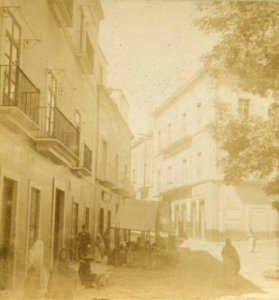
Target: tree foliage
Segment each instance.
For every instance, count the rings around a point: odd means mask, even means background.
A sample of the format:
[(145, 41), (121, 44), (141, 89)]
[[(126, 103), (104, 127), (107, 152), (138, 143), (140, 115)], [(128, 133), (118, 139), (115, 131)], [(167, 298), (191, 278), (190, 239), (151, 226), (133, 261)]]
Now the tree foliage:
[[(227, 184), (238, 183), (243, 178), (255, 177), (264, 179), (267, 183), (266, 188), (267, 193), (279, 197), (279, 191), (279, 102), (278, 98), (279, 88), (279, 2), (265, 1), (202, 1), (196, 5), (203, 15), (195, 24), (202, 30), (209, 33), (214, 32), (219, 34), (219, 40), (212, 50), (204, 56), (205, 65), (210, 73), (215, 77), (224, 72), (233, 75), (237, 80), (238, 87), (243, 90), (264, 96), (270, 90), (274, 96), (274, 102), (270, 108), (268, 120), (252, 116), (245, 118), (233, 115), (224, 107), (219, 107), (217, 121), (214, 127), (214, 135), (225, 154), (221, 162), (224, 170), (224, 179)], [(279, 212), (279, 202), (274, 201), (274, 206)]]
[(197, 2), (197, 5), (203, 16), (195, 24), (202, 30), (209, 33), (216, 32), (220, 34), (220, 41), (215, 46), (210, 53), (205, 56), (205, 62), (212, 72), (218, 73), (221, 69), (238, 77), (240, 87), (247, 91), (249, 91), (263, 95), (268, 89), (279, 90), (279, 2), (271, 1), (235, 1), (209, 1)]
[(243, 178), (258, 179), (263, 179), (267, 182), (266, 187), (266, 192), (270, 195), (279, 196), (279, 177), (278, 173), (279, 163), (279, 104), (275, 102), (270, 109), (269, 118), (267, 119), (251, 116), (249, 118), (236, 116), (231, 112), (224, 105), (220, 105), (217, 110), (217, 118), (212, 127), (212, 132), (220, 147), (223, 151), (221, 158), (220, 163), (224, 171), (224, 181), (228, 184), (232, 184), (239, 183)]

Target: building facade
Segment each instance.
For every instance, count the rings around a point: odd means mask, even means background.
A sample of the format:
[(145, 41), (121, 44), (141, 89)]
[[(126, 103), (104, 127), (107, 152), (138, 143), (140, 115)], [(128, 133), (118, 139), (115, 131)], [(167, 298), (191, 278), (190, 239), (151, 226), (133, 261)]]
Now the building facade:
[(151, 131), (138, 137), (133, 141), (131, 151), (131, 180), (134, 186), (135, 190), (136, 200), (152, 200), (153, 194), (153, 136)]
[(47, 267), (51, 267), (56, 260), (61, 247), (70, 247), (75, 255), (77, 233), (84, 222), (91, 231), (94, 226), (95, 169), (97, 104), (98, 86), (106, 81), (106, 62), (98, 42), (99, 24), (104, 15), (99, 0), (86, 1), (78, 0), (30, 0), (0, 0), (0, 192), (0, 289), (6, 289), (22, 283), (28, 267), (28, 252), (38, 238), (44, 242), (44, 259)]
[(107, 88), (101, 85), (99, 88), (98, 123), (98, 142), (96, 172), (96, 205), (95, 209), (96, 217), (96, 226), (95, 234), (99, 233), (102, 234), (108, 229), (112, 229), (110, 233), (113, 241), (115, 235), (114, 228), (117, 228), (116, 220), (116, 216), (119, 206), (124, 204), (126, 199), (130, 199), (134, 197), (133, 187), (130, 181), (130, 159), (131, 143), (133, 136), (127, 124), (128, 120), (128, 103), (121, 91)]
[(195, 239), (208, 240), (222, 240), (226, 237), (239, 238), (246, 238), (247, 231), (251, 228), (258, 237), (271, 237), (278, 233), (278, 214), (272, 209), (270, 200), (263, 191), (263, 184), (259, 181), (247, 180), (238, 186), (228, 186), (224, 184), (222, 172), (218, 166), (218, 162), (222, 154), (211, 134), (208, 125), (215, 122), (216, 114), (216, 107), (221, 103), (226, 103), (235, 114), (240, 113), (246, 116), (250, 114), (266, 117), (270, 101), (238, 90), (232, 86), (232, 81), (228, 79), (217, 80), (210, 77), (205, 71), (201, 70), (190, 80), (157, 108), (154, 114), (154, 165), (153, 169), (154, 187), (154, 198), (169, 204), (169, 215), (176, 235)]

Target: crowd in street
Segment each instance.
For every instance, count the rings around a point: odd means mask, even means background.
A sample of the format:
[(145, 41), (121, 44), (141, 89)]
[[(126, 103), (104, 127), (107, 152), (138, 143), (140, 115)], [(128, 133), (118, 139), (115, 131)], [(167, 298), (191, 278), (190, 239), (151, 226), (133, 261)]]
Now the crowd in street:
[[(101, 272), (92, 269), (92, 261), (113, 266), (120, 266), (141, 267), (147, 269), (153, 269), (158, 266), (158, 259), (164, 253), (165, 258), (170, 259), (170, 256), (165, 254), (176, 248), (175, 238), (170, 236), (165, 247), (161, 245), (161, 250), (155, 243), (151, 243), (148, 239), (144, 240), (140, 235), (135, 242), (131, 241), (119, 241), (112, 246), (109, 229), (103, 234), (97, 234), (94, 245), (94, 251), (91, 250), (92, 240), (84, 224), (77, 238), (77, 260), (74, 265), (69, 249), (64, 248), (60, 251), (58, 260), (50, 272), (47, 272), (44, 262), (44, 242), (37, 240), (30, 251), (29, 260), (29, 267), (25, 282), (24, 300), (46, 299), (73, 299), (76, 292), (79, 288), (83, 287), (87, 289), (108, 286), (110, 281), (110, 273), (105, 271)], [(221, 253), (222, 258), (224, 286), (233, 288), (237, 287), (240, 268), (240, 259), (237, 251), (230, 239), (226, 239), (224, 246)], [(256, 243), (255, 236), (251, 230), (248, 236), (250, 251), (254, 251)]]

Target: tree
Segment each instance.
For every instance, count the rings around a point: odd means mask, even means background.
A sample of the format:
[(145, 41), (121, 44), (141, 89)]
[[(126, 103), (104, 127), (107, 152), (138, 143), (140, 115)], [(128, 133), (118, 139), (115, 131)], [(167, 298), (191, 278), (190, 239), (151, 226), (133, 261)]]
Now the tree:
[(196, 21), (196, 25), (202, 30), (208, 33), (213, 32), (218, 33), (220, 37), (219, 41), (208, 54), (204, 57), (205, 63), (212, 73), (217, 73), (222, 70), (238, 77), (239, 79), (239, 86), (244, 90), (263, 95), (269, 89), (279, 91), (279, 2), (265, 1), (232, 1), (209, 1), (197, 2), (197, 6), (202, 15), (202, 17)]
[[(233, 75), (237, 80), (238, 87), (242, 90), (258, 94), (264, 96), (269, 92), (273, 93), (274, 101), (270, 107), (268, 119), (264, 119), (253, 117), (246, 118), (235, 116), (224, 106), (218, 107), (217, 120), (213, 127), (213, 134), (225, 154), (221, 162), (224, 172), (224, 179), (226, 183), (231, 184), (237, 183), (244, 178), (253, 176), (264, 179), (267, 183), (266, 192), (278, 199), (279, 195), (279, 105), (279, 2), (241, 1), (207, 1), (198, 2), (197, 6), (202, 14), (201, 18), (196, 21), (196, 25), (205, 32), (215, 32), (219, 34), (219, 40), (212, 50), (204, 56), (205, 66), (214, 77), (223, 72)], [(279, 211), (279, 200), (273, 202), (273, 206)]]

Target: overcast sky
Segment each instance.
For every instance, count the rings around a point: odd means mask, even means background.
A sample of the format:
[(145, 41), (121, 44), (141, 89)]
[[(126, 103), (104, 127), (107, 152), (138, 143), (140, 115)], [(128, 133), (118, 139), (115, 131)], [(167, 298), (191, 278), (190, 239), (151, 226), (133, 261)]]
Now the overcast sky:
[(151, 125), (151, 120), (148, 114), (186, 81), (196, 71), (201, 67), (200, 55), (212, 47), (214, 39), (205, 35), (197, 30), (192, 23), (197, 16), (194, 1), (178, 0), (101, 0), (105, 16), (100, 27), (100, 43), (108, 62), (108, 86), (122, 89), (130, 105), (130, 126), (135, 135), (146, 131)]

